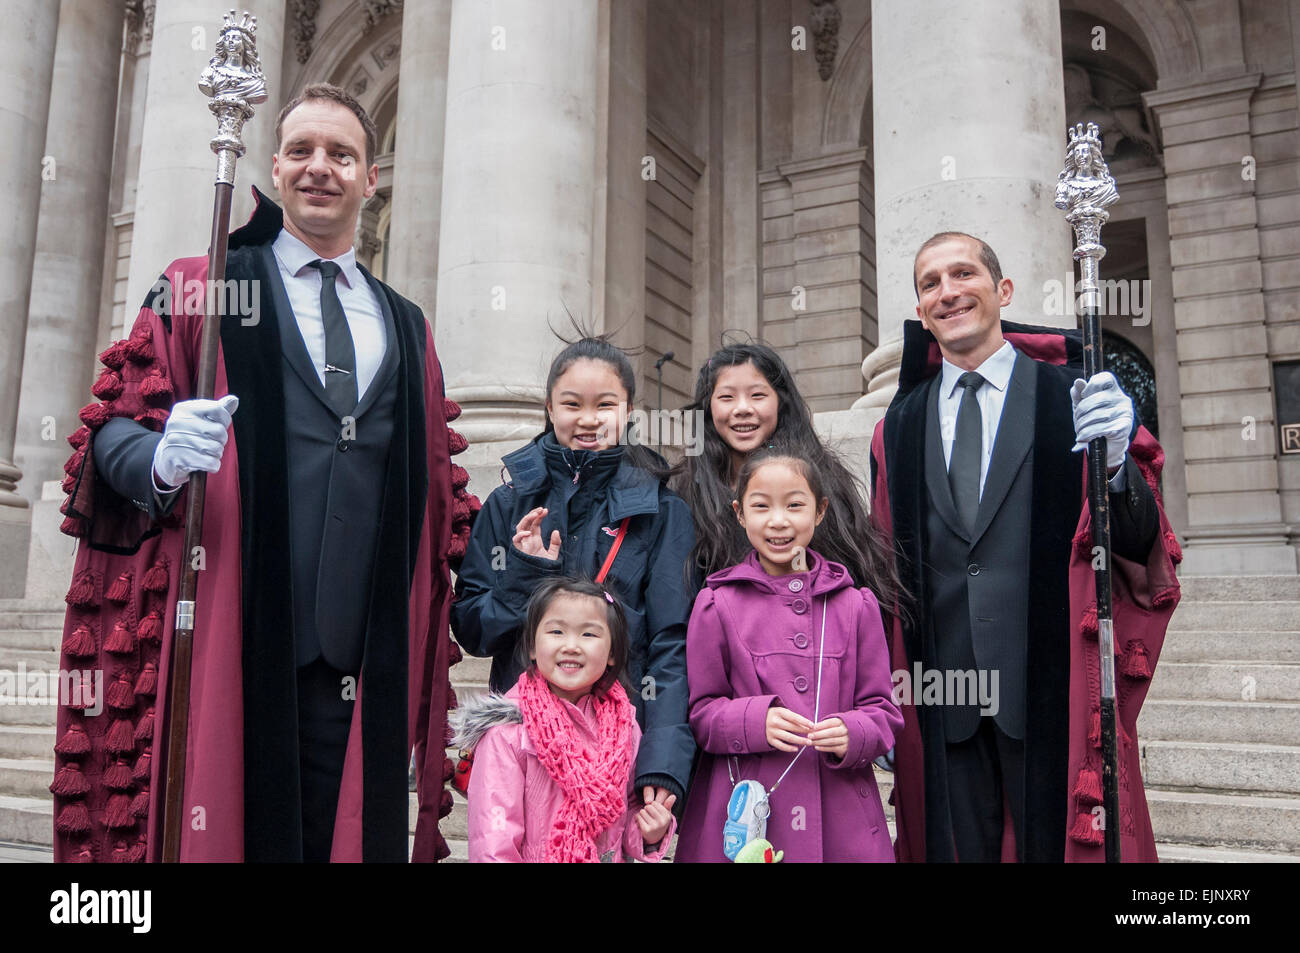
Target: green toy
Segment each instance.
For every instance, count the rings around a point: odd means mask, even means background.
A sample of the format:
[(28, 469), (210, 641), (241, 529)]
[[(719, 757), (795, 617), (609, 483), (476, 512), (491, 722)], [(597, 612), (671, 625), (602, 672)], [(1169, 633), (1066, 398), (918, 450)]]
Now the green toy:
[(774, 850), (773, 846), (769, 841), (762, 839), (756, 839), (750, 841), (739, 851), (734, 860), (735, 863), (780, 863), (783, 857), (783, 852)]

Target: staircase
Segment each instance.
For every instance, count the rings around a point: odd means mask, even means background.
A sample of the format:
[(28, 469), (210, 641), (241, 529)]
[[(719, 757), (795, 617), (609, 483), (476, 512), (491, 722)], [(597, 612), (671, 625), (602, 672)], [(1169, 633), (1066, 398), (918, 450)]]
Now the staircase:
[[(1183, 600), (1174, 616), (1139, 724), (1143, 775), (1162, 862), (1300, 862), (1300, 577), (1188, 577), (1182, 578)], [(49, 860), (53, 811), (48, 786), (53, 776), (54, 705), (19, 704), (8, 673), (56, 670), (64, 607), (60, 602), (0, 600), (0, 731), (0, 845), (0, 860)], [(490, 660), (467, 657), (451, 670), (453, 683), (460, 696), (486, 691)], [(453, 812), (441, 825), (454, 862), (467, 860), (466, 804), (457, 792)], [(891, 775), (876, 772), (882, 798), (890, 796)], [(415, 799), (411, 794), (410, 823), (414, 831)]]
[(1138, 727), (1143, 775), (1160, 859), (1164, 862), (1300, 862), (1300, 576), (1215, 577), (1189, 576), (1181, 579), (1182, 600), (1172, 619)]
[[(17, 673), (57, 672), (65, 606), (60, 602), (37, 602), (15, 599), (0, 600), (0, 697), (0, 842), (43, 847), (43, 851), (9, 850), (0, 855), (0, 860), (16, 859), (47, 861), (52, 840), (52, 799), (47, 786), (53, 781), (56, 699), (29, 693), (27, 684), (17, 684)], [(50, 689), (47, 681), (42, 691)]]

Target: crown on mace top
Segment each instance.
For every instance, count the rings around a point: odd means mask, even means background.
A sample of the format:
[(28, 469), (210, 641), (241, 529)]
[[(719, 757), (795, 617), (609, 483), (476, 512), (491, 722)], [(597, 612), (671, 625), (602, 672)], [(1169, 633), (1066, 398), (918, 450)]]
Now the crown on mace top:
[(245, 10), (237, 21), (235, 9), (231, 9), (228, 13), (223, 15), (223, 31), (227, 29), (236, 28), (250, 35), (256, 35), (257, 18)]
[(1069, 139), (1072, 144), (1081, 139), (1094, 142), (1098, 140), (1099, 134), (1099, 128), (1094, 122), (1088, 122), (1085, 132), (1084, 124), (1080, 123), (1076, 124), (1068, 129)]

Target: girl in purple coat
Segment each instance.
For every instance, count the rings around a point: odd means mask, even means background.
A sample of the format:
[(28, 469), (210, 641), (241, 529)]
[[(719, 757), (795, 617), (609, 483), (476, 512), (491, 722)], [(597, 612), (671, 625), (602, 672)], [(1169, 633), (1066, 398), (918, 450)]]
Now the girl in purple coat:
[(765, 837), (787, 862), (893, 862), (893, 851), (872, 768), (872, 761), (889, 750), (903, 719), (892, 699), (888, 652), (877, 600), (870, 588), (857, 588), (844, 566), (818, 556), (818, 536), (828, 505), (820, 474), (810, 461), (770, 451), (752, 454), (739, 470), (734, 511), (753, 549), (741, 563), (710, 575), (695, 602), (687, 637), (690, 724), (702, 753), (681, 826), (675, 858), (679, 862), (722, 862), (750, 839)]

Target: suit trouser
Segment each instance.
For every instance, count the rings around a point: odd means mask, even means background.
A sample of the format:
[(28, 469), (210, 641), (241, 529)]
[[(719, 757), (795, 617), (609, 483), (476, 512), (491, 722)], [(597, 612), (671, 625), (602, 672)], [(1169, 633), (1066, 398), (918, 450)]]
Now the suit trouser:
[(343, 769), (355, 701), (343, 698), (345, 672), (338, 671), (319, 658), (297, 670), (303, 861), (324, 863), (329, 861)]
[(1010, 738), (996, 725), (994, 717), (979, 718), (980, 726), (968, 740), (946, 745), (949, 802), (957, 859), (961, 862), (1000, 863), (1004, 821), (1004, 793), (1014, 826), (1017, 857), (1022, 856), (1024, 801), (1024, 742)]

